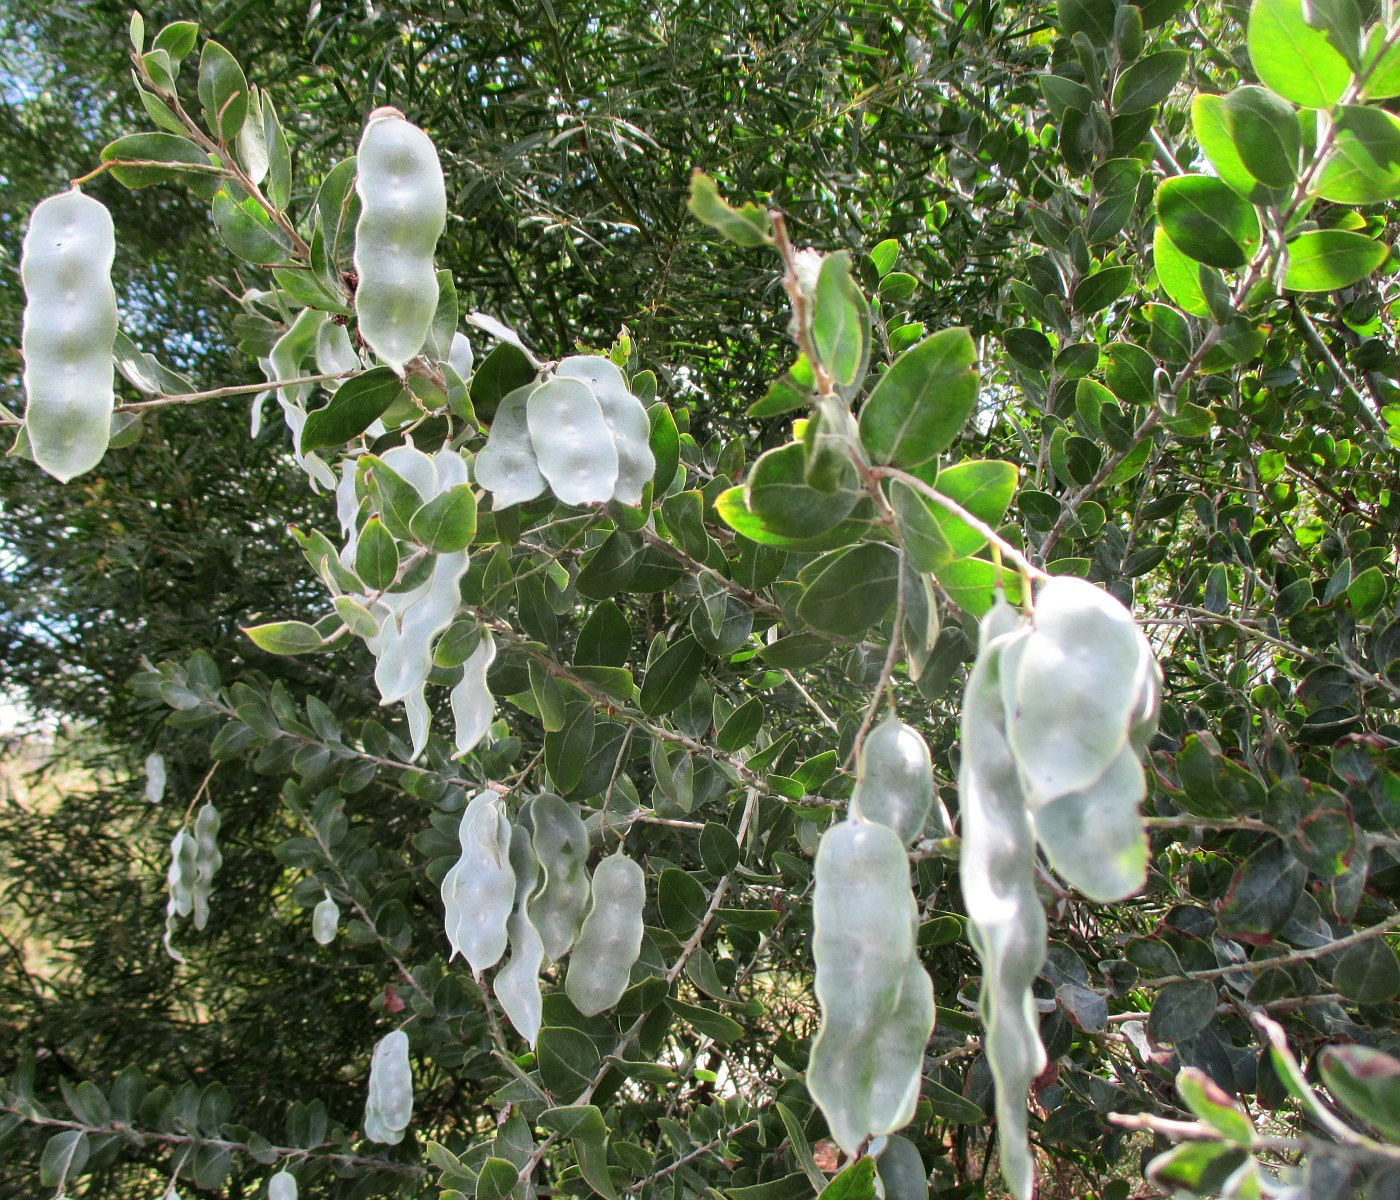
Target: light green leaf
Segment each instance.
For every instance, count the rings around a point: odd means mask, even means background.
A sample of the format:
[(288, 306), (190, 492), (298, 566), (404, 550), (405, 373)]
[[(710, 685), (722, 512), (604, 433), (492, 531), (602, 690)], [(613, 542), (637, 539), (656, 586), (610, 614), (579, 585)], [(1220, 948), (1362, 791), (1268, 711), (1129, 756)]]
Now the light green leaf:
[(209, 39), (204, 45), (199, 62), (198, 92), (207, 128), (223, 146), (233, 143), (247, 116), (249, 103), (249, 89), (244, 73), (233, 55), (219, 43)]
[(313, 626), (299, 621), (285, 621), (243, 628), (243, 632), (260, 648), (269, 653), (280, 655), (295, 655), (322, 649), (326, 642)]
[(744, 247), (753, 247), (772, 243), (771, 222), (766, 211), (753, 202), (748, 202), (738, 208), (733, 207), (720, 197), (715, 180), (697, 169), (692, 173), (688, 208), (697, 219), (715, 229), (728, 240)]
[(1248, 13), (1247, 44), (1251, 62), (1260, 80), (1277, 94), (1306, 108), (1329, 108), (1340, 99), (1351, 80), (1352, 73), (1346, 57), (1330, 40), (1326, 32), (1309, 22), (1304, 0), (1255, 0)]
[(1400, 119), (1380, 108), (1350, 105), (1341, 108), (1336, 118), (1334, 147), (1320, 170), (1312, 191), (1322, 198), (1340, 203), (1358, 205), (1378, 203), (1400, 196)]
[(1290, 290), (1308, 292), (1328, 292), (1349, 286), (1368, 276), (1385, 262), (1390, 252), (1388, 247), (1362, 234), (1340, 230), (1315, 230), (1301, 234), (1287, 245), (1288, 257), (1283, 279), (1284, 287)]

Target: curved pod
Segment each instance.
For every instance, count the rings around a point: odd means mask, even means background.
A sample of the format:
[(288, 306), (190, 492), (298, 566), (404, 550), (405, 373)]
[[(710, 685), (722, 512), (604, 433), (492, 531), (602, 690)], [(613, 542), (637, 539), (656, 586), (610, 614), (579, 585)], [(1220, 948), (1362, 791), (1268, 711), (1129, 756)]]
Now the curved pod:
[(371, 1140), (386, 1144), (396, 1144), (400, 1142), (411, 1118), (413, 1106), (413, 1086), (408, 1037), (402, 1030), (395, 1030), (384, 1036), (377, 1044), (371, 1060), (368, 1095), (364, 1120), (364, 1132)]
[(645, 875), (638, 864), (619, 852), (602, 860), (595, 869), (591, 888), (592, 902), (570, 959), (565, 988), (567, 996), (584, 1016), (594, 1016), (616, 1004), (629, 984), (631, 969), (640, 956), (645, 892)]
[(110, 276), (115, 247), (113, 223), (105, 206), (75, 189), (43, 200), (35, 209), (23, 243), (21, 273), (26, 299), (23, 323), (24, 386), (27, 402), (25, 422), (35, 463), (63, 483), (97, 466), (107, 449), (114, 402), (114, 345), (117, 329), (116, 299)]
[(445, 184), (437, 153), (429, 137), (392, 108), (380, 108), (372, 114), (359, 143), (356, 191), (362, 203), (353, 258), (358, 279), (354, 303), (360, 334), (381, 360), (401, 373), (404, 365), (419, 353), (428, 337), (440, 293), (434, 265), (435, 246), (445, 226), (446, 208)]
[(512, 829), (496, 792), (485, 789), (477, 794), (464, 810), (459, 827), (460, 858), (443, 879), (441, 889), (445, 907), (445, 928), (454, 955), (461, 952), (475, 973), (498, 963), (507, 946), (507, 922), (515, 902), (516, 882), (510, 859)]
[(585, 869), (588, 850), (588, 834), (575, 808), (554, 793), (542, 793), (531, 802), (529, 812), (533, 828), (533, 848), (543, 873), (543, 881), (530, 898), (527, 907), (529, 918), (541, 937), (546, 958), (556, 962), (573, 946), (579, 932), (590, 891)]
[(906, 845), (921, 833), (932, 806), (934, 790), (930, 753), (925, 741), (916, 730), (891, 714), (868, 734), (861, 749), (857, 783), (851, 799), (851, 812), (868, 820), (889, 826)]
[(959, 788), (961, 815), (960, 880), (972, 941), (984, 970), (979, 1005), (986, 1030), (985, 1045), (995, 1084), (995, 1099), (1004, 1177), (1016, 1200), (1028, 1200), (1034, 1189), (1034, 1161), (1028, 1142), (1027, 1091), (1046, 1063), (1032, 987), (1046, 954), (1046, 920), (1035, 886), (1035, 839), (1018, 768), (1007, 735), (1001, 676), (1018, 646), (1029, 636), (1009, 606), (1000, 600), (983, 620), (978, 654), (964, 693)]
[[(872, 1133), (887, 1133), (910, 1118), (905, 1113), (909, 1030), (922, 1020), (924, 1006), (919, 990), (927, 986), (927, 977), (915, 956), (916, 909), (904, 847), (895, 832), (884, 825), (854, 818), (832, 827), (822, 837), (814, 866), (813, 943), (816, 994), (821, 1010), (821, 1025), (811, 1052), (807, 1075), (808, 1091), (822, 1110), (835, 1141), (851, 1154)], [(926, 1030), (914, 1056), (914, 1085), (912, 1094), (916, 1096)], [(897, 1017), (905, 989), (911, 990), (912, 1011)], [(893, 1048), (899, 1061), (879, 1061)], [(888, 1046), (889, 1026), (901, 1026)]]

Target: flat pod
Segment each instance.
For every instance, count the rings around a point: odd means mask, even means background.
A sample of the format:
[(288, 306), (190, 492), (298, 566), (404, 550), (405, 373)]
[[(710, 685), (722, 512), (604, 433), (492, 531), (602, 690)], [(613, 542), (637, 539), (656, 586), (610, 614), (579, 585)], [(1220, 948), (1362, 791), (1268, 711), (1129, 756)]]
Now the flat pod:
[(1028, 801), (1036, 807), (1067, 793), (1088, 787), (1101, 775), (1125, 744), (1143, 679), (1152, 661), (1151, 651), (1127, 610), (1099, 587), (1074, 577), (1055, 577), (1045, 584), (1036, 597), (1033, 631), (1007, 656), (1002, 684), (1010, 743), (1024, 778)]
[(896, 1009), (879, 1028), (871, 1048), (872, 1072), (869, 1083), (868, 1100), (869, 1133), (879, 1136), (904, 1127), (913, 1119), (922, 1080), (923, 1054), (934, 1027), (936, 1014), (932, 981), (917, 957), (910, 956)]
[(1073, 887), (1095, 902), (1106, 903), (1124, 900), (1145, 884), (1150, 849), (1140, 814), (1140, 804), (1146, 792), (1145, 772), (1131, 746), (1124, 747), (1099, 779), (1085, 789), (1064, 795), (1035, 810), (1033, 817), (1037, 839), (1055, 871)]
[(594, 1016), (616, 1004), (629, 984), (631, 969), (640, 956), (645, 896), (645, 876), (640, 866), (619, 851), (601, 861), (593, 873), (591, 903), (570, 958), (565, 984), (566, 995), (584, 1016)]
[(492, 421), (486, 444), (476, 456), (474, 470), (477, 483), (492, 495), (494, 509), (498, 510), (533, 499), (546, 489), (547, 483), (539, 468), (527, 423), (526, 408), (528, 397), (538, 384), (531, 384), (512, 391), (502, 398)]
[(1015, 759), (1007, 740), (1000, 674), (1006, 652), (1029, 634), (1003, 599), (999, 599), (982, 622), (979, 651), (964, 693), (959, 784), (961, 816), (960, 882), (974, 945), (984, 970), (979, 1004), (986, 1029), (985, 1050), (993, 1073), (1003, 1175), (1016, 1200), (1029, 1200), (1034, 1190), (1034, 1160), (1028, 1144), (1027, 1091), (1046, 1063), (1032, 987), (1046, 953), (1046, 921), (1035, 887), (1035, 840)]
[(273, 1175), (267, 1182), (267, 1200), (298, 1200), (298, 1186), (295, 1178), (290, 1172), (283, 1170)]
[(62, 483), (97, 466), (107, 449), (114, 403), (114, 346), (117, 330), (116, 300), (110, 276), (115, 246), (112, 219), (103, 204), (75, 189), (46, 199), (35, 208), (22, 247), (21, 274), (26, 298), (22, 335), (26, 404), (25, 425), (34, 462)]
[(216, 842), (221, 824), (221, 815), (212, 802), (206, 802), (197, 813), (193, 826), (193, 837), (195, 844), (195, 876), (192, 891), (192, 908), (193, 924), (197, 930), (203, 930), (208, 920), (213, 877), (222, 865), (222, 855)]
[(618, 452), (601, 408), (590, 387), (578, 380), (557, 376), (532, 389), (526, 403), (526, 418), (539, 469), (560, 502), (569, 505), (604, 503), (611, 498), (618, 479)]
[(477, 793), (464, 811), (459, 826), (460, 857), (443, 879), (441, 890), (445, 908), (445, 929), (454, 955), (462, 953), (475, 973), (496, 965), (505, 951), (507, 943), (507, 923), (515, 901), (516, 883), (510, 859), (512, 830), (497, 793), (488, 789)]
[(914, 959), (915, 902), (909, 886), (908, 860), (898, 835), (885, 825), (854, 818), (832, 827), (821, 838), (814, 869), (813, 932), (814, 985), (821, 1012), (821, 1024), (811, 1052), (807, 1074), (808, 1091), (822, 1110), (835, 1141), (852, 1154), (891, 1110), (887, 1102), (876, 1114), (873, 1091), (880, 1066), (877, 1059), (882, 1030), (894, 1017)]
[(364, 1123), (366, 1136), (375, 1141), (387, 1144), (396, 1144), (401, 1141), (412, 1115), (413, 1103), (413, 1086), (408, 1037), (402, 1030), (394, 1030), (379, 1040), (371, 1060), (368, 1094)]
[(323, 946), (331, 944), (335, 939), (339, 923), (340, 909), (331, 897), (327, 896), (315, 906), (312, 916), (312, 930), (314, 941)]
[(404, 364), (419, 354), (428, 336), (438, 304), (439, 288), (433, 260), (437, 242), (445, 226), (446, 208), (445, 183), (436, 151), (428, 135), (391, 109), (379, 109), (373, 114), (362, 135), (357, 155), (356, 191), (362, 203), (353, 257), (358, 280), (355, 295), (355, 309), (361, 336), (380, 359), (401, 373)]
[(511, 955), (493, 979), (493, 989), (507, 1018), (531, 1047), (535, 1046), (542, 1019), (542, 999), (539, 976), (544, 957), (543, 945), (538, 932), (530, 921), (527, 910), (529, 896), (533, 892), (539, 873), (539, 865), (533, 850), (530, 831), (522, 824), (512, 829), (510, 856), (516, 887), (514, 905), (507, 926)]
[(483, 631), (477, 645), (463, 665), (463, 678), (451, 689), (450, 700), (455, 725), (454, 738), (457, 756), (463, 756), (476, 747), (489, 728), (495, 712), (494, 699), (487, 684), (487, 673), (496, 656), (496, 647), (490, 632)]
[(862, 745), (856, 786), (851, 799), (851, 813), (892, 828), (905, 845), (919, 835), (932, 808), (934, 785), (929, 750), (921, 734), (892, 714), (872, 729)]
[(556, 794), (543, 792), (530, 802), (529, 814), (533, 827), (533, 848), (543, 873), (541, 885), (528, 902), (529, 917), (540, 935), (547, 960), (558, 961), (575, 944), (589, 899), (590, 889), (585, 869), (588, 852), (588, 833), (576, 809)]
[(583, 355), (564, 358), (556, 369), (556, 376), (579, 379), (588, 385), (597, 400), (616, 447), (618, 458), (618, 472), (612, 498), (631, 507), (640, 504), (644, 487), (653, 477), (656, 467), (655, 457), (650, 447), (650, 420), (640, 400), (630, 392), (621, 370), (607, 358), (599, 355)]

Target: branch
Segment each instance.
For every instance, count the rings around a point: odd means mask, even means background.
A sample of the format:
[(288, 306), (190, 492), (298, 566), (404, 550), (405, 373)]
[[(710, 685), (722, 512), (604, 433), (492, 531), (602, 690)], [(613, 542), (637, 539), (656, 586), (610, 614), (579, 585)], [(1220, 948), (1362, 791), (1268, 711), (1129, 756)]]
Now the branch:
[(139, 1129), (124, 1122), (114, 1121), (98, 1125), (40, 1115), (0, 1102), (0, 1113), (14, 1116), (31, 1125), (78, 1131), (91, 1135), (115, 1137), (129, 1144), (135, 1139), (138, 1146), (148, 1142), (175, 1147), (212, 1146), (262, 1161), (268, 1156), (293, 1161), (315, 1160), (377, 1172), (425, 1178), (428, 1170), (420, 1166), (336, 1151), (321, 1152), (320, 1147), (335, 1145), (325, 1141), (314, 1147), (295, 1147), (261, 1144), (255, 1149), (249, 1143), (214, 1137)]

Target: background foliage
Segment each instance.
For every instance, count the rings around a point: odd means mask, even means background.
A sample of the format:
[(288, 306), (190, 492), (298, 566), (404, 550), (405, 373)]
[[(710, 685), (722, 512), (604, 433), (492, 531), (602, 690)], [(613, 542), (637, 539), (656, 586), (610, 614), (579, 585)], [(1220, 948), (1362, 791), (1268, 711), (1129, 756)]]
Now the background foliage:
[[(1198, 1068), (1255, 1116), (1271, 1163), (1305, 1162), (1293, 1185), (1318, 1198), (1400, 1186), (1334, 1128), (1304, 1121), (1252, 1015), (1271, 1014), (1316, 1083), (1327, 1045), (1395, 1049), (1399, 851), (1396, 403), (1393, 266), (1343, 289), (1256, 298), (1232, 314), (1182, 314), (1154, 275), (1154, 182), (1200, 166), (1189, 98), (1252, 80), (1241, 7), (1144, 5), (1147, 44), (1131, 55), (1113, 35), (1114, 5), (706, 4), (583, 6), (548, 2), (470, 11), (455, 4), (208, 5), (147, 11), (147, 25), (197, 18), (276, 99), (296, 152), (299, 200), (353, 145), (368, 110), (392, 102), (434, 135), (449, 180), (449, 223), (437, 260), (452, 270), (462, 305), (507, 319), (548, 359), (630, 336), (630, 369), (651, 370), (680, 427), (690, 481), (712, 501), (763, 450), (787, 441), (790, 414), (749, 414), (789, 362), (786, 301), (772, 259), (719, 242), (684, 209), (693, 167), (717, 176), (732, 199), (769, 196), (797, 242), (850, 251), (879, 305), (876, 358), (927, 330), (968, 326), (981, 353), (980, 407), (946, 458), (1015, 461), (1021, 482), (1002, 531), (1052, 568), (1084, 573), (1133, 605), (1159, 652), (1167, 683), (1147, 810), (1154, 851), (1148, 888), (1121, 906), (1092, 906), (1044, 878), (1053, 949), (1037, 989), (1052, 1066), (1034, 1096), (1044, 1195), (1120, 1194), (1164, 1141), (1151, 1120), (1201, 1116), (1172, 1085), (1181, 1066)], [(175, 1169), (194, 1194), (257, 1195), (274, 1146), (308, 1150), (299, 1172), (307, 1194), (373, 1195), (471, 1182), (486, 1152), (515, 1160), (507, 1111), (534, 1113), (516, 1068), (502, 1061), (470, 977), (447, 965), (436, 883), (451, 851), (465, 781), (527, 775), (546, 741), (522, 655), (504, 653), (491, 681), (510, 733), (463, 767), (438, 752), (407, 767), (397, 709), (377, 709), (363, 652), (290, 659), (261, 654), (237, 630), (251, 620), (320, 616), (322, 590), (282, 527), (329, 525), (329, 500), (309, 493), (275, 421), (250, 440), (242, 400), (155, 411), (138, 441), (64, 489), (17, 457), (0, 461), (0, 684), (38, 711), (71, 721), (84, 779), (0, 812), (8, 969), (0, 977), (5, 1107), (99, 1131), (115, 1117), (145, 1137), (94, 1134), (74, 1195), (154, 1195)], [(820, 1182), (807, 1148), (826, 1136), (799, 1083), (812, 1030), (809, 887), (814, 840), (850, 791), (844, 764), (883, 664), (887, 627), (835, 641), (808, 633), (758, 561), (706, 510), (729, 580), (750, 591), (756, 631), (789, 635), (757, 656), (709, 655), (700, 684), (663, 718), (635, 721), (588, 702), (569, 715), (589, 744), (572, 797), (589, 810), (638, 811), (625, 845), (649, 864), (651, 942), (668, 965), (728, 870), (717, 826), (738, 831), (755, 745), (717, 746), (713, 695), (761, 698), (767, 734), (788, 739), (756, 767), (762, 794), (723, 913), (638, 1046), (592, 1095), (608, 1113), (612, 1163), (634, 1188), (782, 1200)], [(0, 133), (3, 327), (19, 329), (18, 244), (29, 209), (96, 162), (102, 144), (147, 123), (127, 78), (123, 8), (10, 4)], [(235, 347), (233, 292), (257, 275), (222, 247), (199, 201), (176, 187), (128, 192), (104, 176), (89, 185), (116, 216), (123, 327), (205, 387), (256, 381), (256, 364)], [(995, 1194), (995, 1144), (954, 855), (934, 844), (917, 858), (922, 953), (941, 1006), (914, 1135), (939, 1196)], [(557, 562), (575, 579), (588, 542), (565, 524), (510, 545), (485, 610), (568, 665), (597, 595), (537, 585)], [(205, 792), (224, 810), (223, 863), (208, 929), (179, 936), (184, 969), (160, 949), (166, 848), (184, 809)], [(928, 738), (947, 811), (956, 816), (957, 706), (975, 626), (951, 607), (923, 676), (896, 675), (899, 711)], [(387, 1154), (357, 1141), (369, 1050), (411, 1012), (419, 1092), (412, 1140)], [(695, 549), (673, 534), (651, 549), (658, 586), (617, 589), (638, 681), (654, 636), (676, 639), (697, 609), (694, 569), (658, 570)], [(557, 1044), (534, 1065), (558, 1102), (613, 1049), (618, 1029), (554, 1007)], [(7, 1195), (33, 1195), (51, 1123), (0, 1122)], [(658, 784), (648, 738), (657, 726), (689, 742), (693, 789), (680, 799)], [(1152, 102), (1140, 130), (1115, 87), (1089, 102), (1072, 90), (1172, 51), (1136, 79)], [(1223, 1145), (1165, 1182), (1211, 1194), (1243, 1153)], [(348, 923), (330, 948), (312, 941), (308, 914), (325, 887), (338, 896)], [(1317, 207), (1389, 243), (1392, 203)], [(157, 747), (170, 765), (167, 800), (147, 806), (138, 764)], [(587, 1191), (568, 1152), (541, 1185)], [(5, 406), (19, 413), (17, 336), (10, 338)], [(1179, 376), (1156, 428), (1132, 442), (1135, 426)], [(1134, 474), (1104, 472), (1137, 443), (1148, 447)], [(1205, 336), (1224, 349), (1186, 373)], [(133, 689), (143, 659), (171, 666)], [(1108, 1121), (1109, 1112), (1139, 1114), (1144, 1133)]]

